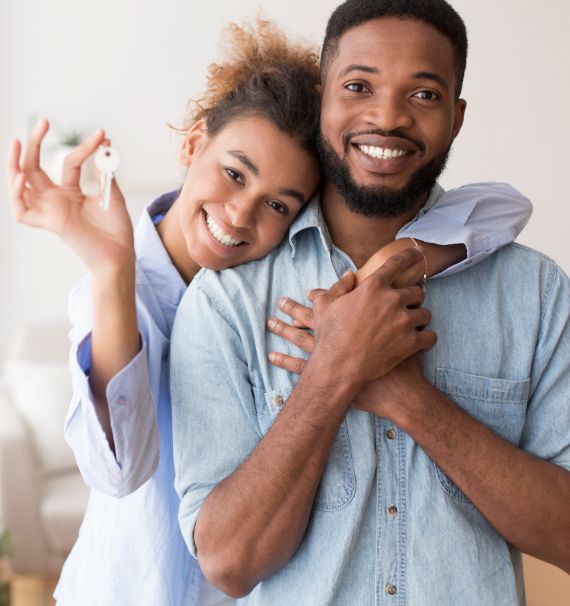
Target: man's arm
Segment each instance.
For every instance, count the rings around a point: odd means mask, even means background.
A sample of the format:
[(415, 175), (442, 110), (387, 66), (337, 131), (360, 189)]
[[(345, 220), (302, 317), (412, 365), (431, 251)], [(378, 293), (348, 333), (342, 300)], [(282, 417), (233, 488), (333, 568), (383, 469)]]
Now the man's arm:
[[(531, 390), (526, 408), (525, 422), (519, 444), (513, 445), (473, 418), (424, 379), (418, 366), (408, 362), (367, 388), (366, 398), (359, 396), (356, 401), (357, 406), (391, 419), (416, 440), (436, 463), (457, 485), (505, 539), (521, 550), (556, 565), (570, 573), (570, 280), (552, 263), (549, 274), (553, 277), (545, 288), (538, 341), (533, 345), (534, 350), (530, 381)], [(374, 411), (367, 405), (375, 400)]]
[(499, 533), (510, 543), (522, 551), (549, 562), (570, 573), (570, 472), (559, 465), (543, 460), (514, 446), (464, 411), (439, 391), (423, 377), (419, 359), (405, 363), (388, 375), (369, 386), (355, 401), (356, 407), (390, 419), (410, 435), (469, 498)]
[[(205, 575), (226, 593), (237, 597), (249, 593), (258, 582), (273, 573), (292, 557), (304, 535), (318, 484), (336, 434), (351, 400), (363, 384), (388, 372), (413, 352), (427, 349), (435, 343), (435, 334), (415, 330), (429, 321), (429, 312), (423, 309), (408, 309), (423, 302), (423, 292), (417, 286), (397, 289), (390, 286), (397, 275), (412, 263), (417, 269), (412, 284), (422, 278), (423, 257), (411, 248), (382, 267), (366, 285), (352, 291), (353, 276), (349, 274), (331, 291), (315, 299), (316, 345), (303, 376), (272, 427), (260, 442), (242, 410), (249, 406), (242, 401), (251, 390), (246, 362), (227, 350), (239, 351), (239, 337), (229, 329), (215, 341), (195, 324), (219, 326), (220, 316), (215, 321), (202, 317), (194, 321), (195, 330), (186, 331), (185, 306), (177, 318), (172, 341), (172, 384), (175, 458), (178, 491), (181, 496), (180, 520), (184, 536), (191, 550), (196, 552)], [(200, 355), (198, 359), (187, 359), (188, 342), (193, 343)], [(188, 306), (188, 314), (204, 312), (195, 298)], [(217, 384), (209, 386), (204, 383), (212, 374)], [(218, 402), (213, 390), (230, 401)], [(338, 299), (334, 289), (348, 293)]]

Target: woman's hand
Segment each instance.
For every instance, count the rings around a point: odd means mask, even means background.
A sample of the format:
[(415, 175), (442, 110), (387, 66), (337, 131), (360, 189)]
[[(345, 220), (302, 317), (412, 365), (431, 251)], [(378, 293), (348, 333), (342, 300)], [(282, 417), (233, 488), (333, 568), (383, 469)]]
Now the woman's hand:
[(84, 194), (80, 187), (81, 170), (86, 160), (103, 144), (108, 144), (103, 130), (99, 130), (78, 146), (65, 158), (61, 185), (55, 184), (40, 166), (40, 155), (42, 142), (49, 128), (48, 122), (44, 120), (38, 124), (29, 137), (28, 144), (22, 158), (22, 146), (19, 140), (12, 141), (8, 164), (8, 177), (9, 191), (16, 220), (26, 225), (44, 229), (60, 236), (85, 262), (91, 272), (121, 268), (126, 263), (134, 263), (133, 229), (125, 204), (124, 198), (113, 178), (110, 209), (104, 210), (100, 205), (100, 196), (89, 196)]
[[(310, 354), (314, 346), (314, 335), (308, 331), (314, 329), (312, 308), (301, 304), (287, 297), (283, 297), (278, 301), (279, 308), (293, 320), (291, 325), (274, 317), (270, 318), (267, 323), (268, 330), (297, 346), (303, 351)], [(271, 352), (268, 357), (273, 365), (297, 374), (301, 374), (306, 364), (306, 359), (294, 357), (278, 352)], [(311, 301), (315, 291), (311, 291), (308, 296)]]

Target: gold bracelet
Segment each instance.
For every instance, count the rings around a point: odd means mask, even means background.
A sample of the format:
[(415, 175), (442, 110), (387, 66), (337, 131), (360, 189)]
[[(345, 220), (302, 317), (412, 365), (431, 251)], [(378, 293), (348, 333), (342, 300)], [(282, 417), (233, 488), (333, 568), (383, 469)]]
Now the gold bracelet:
[(423, 250), (418, 243), (415, 238), (411, 237), (409, 237), (409, 238), (413, 244), (414, 247), (421, 250), (423, 256), (424, 262), (424, 273), (422, 283), (423, 281), (423, 287), (425, 290), (426, 281), (427, 283), (428, 271), (428, 265), (427, 258), (424, 251)]

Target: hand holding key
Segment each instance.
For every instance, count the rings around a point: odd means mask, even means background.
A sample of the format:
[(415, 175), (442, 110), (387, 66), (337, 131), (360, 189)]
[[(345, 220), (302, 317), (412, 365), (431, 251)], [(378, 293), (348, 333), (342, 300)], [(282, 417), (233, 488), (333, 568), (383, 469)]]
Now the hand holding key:
[[(38, 124), (29, 137), (27, 147), (23, 153), (20, 141), (12, 141), (8, 164), (8, 184), (15, 217), (18, 222), (34, 227), (42, 228), (57, 234), (85, 261), (90, 271), (106, 271), (110, 268), (121, 268), (134, 261), (133, 230), (124, 200), (113, 174), (118, 165), (118, 155), (113, 149), (107, 156), (105, 150), (111, 149), (102, 129), (97, 131), (72, 151), (65, 159), (61, 185), (54, 183), (40, 166), (40, 155), (42, 142), (49, 128), (48, 122), (44, 120)], [(80, 183), (81, 169), (88, 158), (98, 150), (102, 149), (103, 158), (101, 174), (104, 179), (101, 195), (88, 196), (81, 190)]]
[(118, 169), (120, 157), (117, 151), (111, 147), (102, 145), (97, 151), (94, 159), (96, 168), (101, 173), (101, 200), (100, 204), (103, 210), (108, 210), (110, 206), (111, 190), (112, 181), (114, 178), (114, 172)]

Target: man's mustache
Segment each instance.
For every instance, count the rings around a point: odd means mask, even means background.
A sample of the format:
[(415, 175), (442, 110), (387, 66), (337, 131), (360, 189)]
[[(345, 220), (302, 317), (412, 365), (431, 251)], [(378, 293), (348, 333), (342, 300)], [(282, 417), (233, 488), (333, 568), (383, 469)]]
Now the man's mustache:
[(385, 137), (399, 138), (410, 142), (416, 146), (421, 153), (425, 152), (425, 144), (420, 140), (409, 136), (398, 129), (387, 131), (380, 129), (371, 129), (355, 132), (350, 132), (343, 136), (344, 151), (347, 153), (350, 142), (354, 137), (365, 135), (377, 135)]

